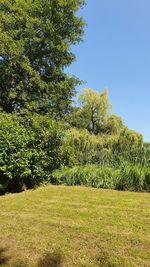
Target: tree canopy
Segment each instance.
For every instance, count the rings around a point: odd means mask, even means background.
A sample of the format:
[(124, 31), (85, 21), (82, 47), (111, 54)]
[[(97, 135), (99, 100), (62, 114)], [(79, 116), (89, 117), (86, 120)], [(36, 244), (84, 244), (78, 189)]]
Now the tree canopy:
[(124, 124), (122, 118), (115, 114), (111, 114), (111, 104), (108, 96), (108, 92), (105, 88), (102, 92), (95, 91), (90, 88), (87, 88), (82, 90), (78, 98), (78, 106), (74, 107), (72, 112), (69, 116), (69, 120), (70, 124), (74, 127), (80, 128), (84, 128), (88, 130), (92, 133), (97, 134), (109, 135), (118, 134), (124, 126)]
[(75, 60), (75, 56), (71, 51), (70, 47), (82, 40), (83, 29), (84, 23), (81, 17), (76, 14), (79, 8), (84, 5), (84, 0), (25, 0), (17, 0), (13, 1), (7, 0), (2, 0), (0, 6), (0, 38), (1, 42), (0, 47), (0, 105), (3, 110), (7, 112), (27, 110), (45, 113), (48, 111), (55, 117), (57, 116), (61, 117), (69, 110), (72, 97), (75, 91), (75, 86), (79, 83), (78, 79), (65, 73), (64, 68), (68, 66)]

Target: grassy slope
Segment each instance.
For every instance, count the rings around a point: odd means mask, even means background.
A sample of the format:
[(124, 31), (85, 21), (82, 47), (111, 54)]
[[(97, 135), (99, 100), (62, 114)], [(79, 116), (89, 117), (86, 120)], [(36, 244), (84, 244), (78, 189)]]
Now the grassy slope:
[(113, 266), (150, 266), (150, 194), (142, 193), (119, 192), (111, 190), (102, 190), (80, 187), (63, 187), (46, 186), (33, 191), (29, 191), (18, 194), (12, 194), (0, 197), (0, 266), (17, 266), (56, 267), (60, 266), (71, 267), (76, 266), (80, 267)]

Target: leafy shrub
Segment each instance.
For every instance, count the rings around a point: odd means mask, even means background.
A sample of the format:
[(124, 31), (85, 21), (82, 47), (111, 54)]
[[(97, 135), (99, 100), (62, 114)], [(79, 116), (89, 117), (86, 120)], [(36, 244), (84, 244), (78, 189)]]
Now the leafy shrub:
[(50, 119), (49, 116), (32, 115), (28, 115), (22, 122), (22, 123), (29, 133), (30, 137), (29, 147), (34, 149), (38, 153), (42, 154), (42, 160), (41, 164), (46, 172), (51, 173), (54, 169), (59, 168), (62, 163), (62, 153), (61, 148), (63, 140), (64, 134), (64, 130), (61, 124), (55, 121)]
[(119, 173), (119, 171), (110, 167), (105, 166), (101, 167), (99, 167), (95, 165), (87, 165), (85, 166), (76, 166), (72, 168), (64, 167), (59, 170), (56, 170), (53, 174), (53, 181), (57, 184), (76, 185), (83, 185), (90, 186), (98, 188), (115, 188), (116, 181), (118, 177)]
[(5, 114), (1, 114), (0, 121), (0, 184), (1, 190), (5, 190), (10, 188), (12, 184), (16, 184), (15, 185), (17, 191), (18, 183), (18, 181), (24, 180), (26, 176), (27, 177), (31, 175), (31, 171), (29, 165), (29, 154), (26, 148), (29, 141), (29, 137), (24, 128), (20, 126), (18, 121), (17, 120), (16, 116), (7, 115)]
[(21, 119), (16, 115), (10, 115), (2, 113), (0, 115), (0, 191), (20, 191), (24, 185), (28, 188), (34, 187), (44, 181), (49, 179), (51, 173), (54, 169), (59, 168), (63, 161), (61, 151), (61, 146), (63, 138), (63, 130), (60, 124), (53, 121), (47, 116), (32, 115)]

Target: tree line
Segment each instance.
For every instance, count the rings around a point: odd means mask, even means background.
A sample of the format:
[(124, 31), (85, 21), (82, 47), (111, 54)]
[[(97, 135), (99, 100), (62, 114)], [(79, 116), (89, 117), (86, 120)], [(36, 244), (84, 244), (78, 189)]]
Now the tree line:
[[(111, 187), (120, 189), (139, 190), (149, 190), (150, 184), (150, 149), (149, 144), (144, 144), (142, 135), (128, 128), (117, 114), (112, 114), (107, 89), (100, 92), (88, 88), (81, 91), (77, 104), (75, 106), (72, 100), (76, 95), (76, 86), (82, 83), (79, 79), (66, 73), (65, 69), (75, 60), (75, 56), (72, 52), (71, 47), (81, 42), (83, 37), (85, 23), (79, 15), (78, 10), (84, 7), (85, 2), (81, 0), (25, 0), (3, 0), (0, 6), (0, 111), (0, 189), (1, 193), (8, 191), (18, 191), (36, 186), (46, 181), (54, 183), (79, 184), (86, 184), (98, 187)], [(87, 182), (85, 177), (89, 177)]]

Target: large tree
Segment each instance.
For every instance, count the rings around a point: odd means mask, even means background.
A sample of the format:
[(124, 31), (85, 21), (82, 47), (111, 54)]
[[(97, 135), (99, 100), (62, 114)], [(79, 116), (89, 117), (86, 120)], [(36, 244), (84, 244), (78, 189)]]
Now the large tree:
[(67, 112), (70, 106), (72, 97), (75, 91), (75, 87), (80, 81), (76, 78), (65, 73), (64, 68), (68, 66), (74, 61), (75, 57), (70, 49), (71, 45), (77, 44), (82, 38), (84, 22), (81, 17), (76, 14), (79, 8), (83, 6), (85, 0), (1, 0), (0, 5), (0, 93), (0, 107), (7, 112), (12, 112), (16, 110), (22, 111), (29, 110), (37, 112), (45, 112), (50, 111), (53, 116), (61, 116)]

